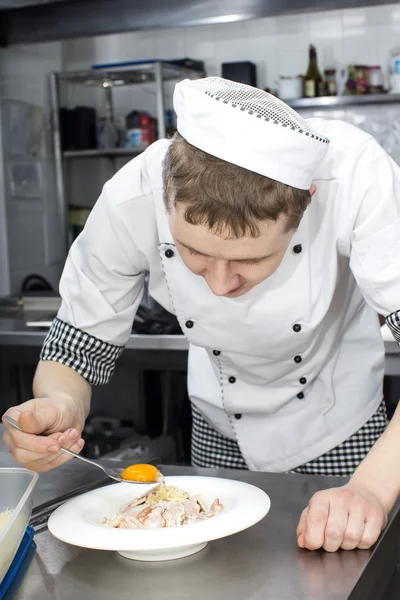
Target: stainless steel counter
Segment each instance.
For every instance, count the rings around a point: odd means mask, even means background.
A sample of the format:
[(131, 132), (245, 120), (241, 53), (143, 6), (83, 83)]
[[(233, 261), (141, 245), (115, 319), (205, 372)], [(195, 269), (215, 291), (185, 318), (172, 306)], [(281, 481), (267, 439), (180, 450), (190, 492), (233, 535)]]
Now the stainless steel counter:
[[(70, 546), (56, 540), (46, 531), (36, 536), (37, 551), (15, 600), (122, 600), (127, 599), (168, 600), (340, 600), (391, 600), (397, 596), (382, 594), (396, 568), (400, 521), (399, 507), (392, 513), (388, 527), (373, 550), (334, 553), (312, 552), (298, 549), (296, 545), (295, 528), (302, 509), (315, 491), (334, 485), (340, 485), (344, 480), (336, 478), (296, 475), (253, 473), (242, 471), (227, 471), (199, 470), (183, 467), (164, 467), (165, 474), (199, 474), (234, 478), (254, 484), (265, 490), (270, 496), (272, 504), (271, 511), (263, 521), (248, 530), (227, 538), (210, 543), (205, 550), (194, 556), (166, 563), (141, 563), (124, 559), (115, 553), (82, 549)], [(49, 474), (41, 474), (35, 496), (36, 502), (42, 502), (86, 481), (97, 476), (96, 472), (75, 461)], [(0, 453), (0, 465), (4, 463), (5, 455)]]
[[(41, 328), (27, 327), (23, 321), (18, 319), (0, 319), (0, 346), (26, 346), (41, 347), (48, 331), (46, 328)], [(127, 350), (174, 350), (187, 352), (188, 348), (188, 343), (183, 335), (131, 335), (126, 347)]]
[[(5, 352), (18, 348), (31, 349), (39, 351), (43, 343), (47, 330), (43, 328), (37, 328), (27, 327), (23, 321), (18, 319), (0, 319), (0, 348), (4, 348)], [(135, 353), (150, 352), (171, 351), (181, 353), (183, 359), (188, 350), (188, 343), (183, 335), (131, 335), (126, 347), (125, 353), (130, 357)], [(385, 341), (385, 375), (400, 376), (400, 363), (399, 348), (396, 342), (394, 341)], [(168, 368), (168, 356), (165, 354), (165, 368)]]
[[(21, 357), (22, 364), (27, 360), (34, 364), (37, 360), (38, 354), (47, 333), (47, 328), (27, 326), (27, 322), (42, 320), (50, 321), (57, 311), (60, 304), (60, 297), (24, 298), (20, 307), (15, 298), (6, 298), (0, 299), (0, 360), (13, 362), (16, 355)], [(131, 335), (121, 360), (132, 360), (140, 362), (139, 368), (184, 368), (186, 364), (186, 357), (188, 349), (188, 343), (183, 335)], [(382, 329), (382, 333), (385, 345), (385, 375), (400, 376), (400, 363), (399, 348), (389, 332)]]

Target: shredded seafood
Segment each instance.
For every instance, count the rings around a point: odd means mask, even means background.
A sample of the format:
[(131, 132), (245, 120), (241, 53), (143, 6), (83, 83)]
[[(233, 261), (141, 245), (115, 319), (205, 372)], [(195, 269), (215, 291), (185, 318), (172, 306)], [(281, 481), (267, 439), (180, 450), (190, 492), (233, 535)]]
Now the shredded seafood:
[(121, 511), (110, 518), (103, 518), (99, 524), (109, 527), (118, 528), (147, 529), (173, 527), (207, 520), (222, 512), (224, 507), (219, 499), (215, 499), (210, 506), (198, 495), (191, 497), (188, 493), (177, 487), (160, 484), (139, 497), (134, 499), (119, 510)]

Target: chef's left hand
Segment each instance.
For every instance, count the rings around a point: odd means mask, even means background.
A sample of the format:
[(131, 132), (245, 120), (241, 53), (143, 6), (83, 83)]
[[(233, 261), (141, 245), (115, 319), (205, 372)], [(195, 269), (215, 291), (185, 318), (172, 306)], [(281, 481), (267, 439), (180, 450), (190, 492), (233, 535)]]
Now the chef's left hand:
[(329, 552), (334, 552), (341, 548), (345, 550), (351, 550), (356, 548), (368, 549), (375, 543), (387, 523), (388, 511), (378, 497), (365, 485), (355, 484), (350, 482), (342, 487), (319, 491), (312, 498), (302, 514), (296, 531), (298, 547), (313, 550), (323, 548)]

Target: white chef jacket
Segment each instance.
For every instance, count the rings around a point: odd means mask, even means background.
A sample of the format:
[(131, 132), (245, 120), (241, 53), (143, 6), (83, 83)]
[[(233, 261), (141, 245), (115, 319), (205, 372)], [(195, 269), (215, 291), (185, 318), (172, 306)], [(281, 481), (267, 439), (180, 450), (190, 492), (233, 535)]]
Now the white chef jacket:
[[(320, 456), (348, 438), (370, 418), (382, 400), (384, 353), (377, 312), (400, 324), (400, 288), (400, 170), (371, 136), (343, 122), (310, 119), (310, 125), (331, 140), (327, 154), (313, 178), (317, 190), (276, 273), (239, 298), (215, 297), (202, 277), (192, 273), (181, 260), (170, 232), (163, 200), (162, 161), (170, 141), (159, 140), (118, 172), (104, 187), (84, 230), (71, 248), (60, 283), (62, 302), (57, 321), (47, 339), (42, 358), (61, 361), (82, 373), (92, 383), (106, 380), (112, 370), (114, 361), (129, 337), (134, 316), (141, 299), (145, 271), (150, 271), (149, 292), (164, 308), (175, 314), (189, 343), (188, 384), (190, 399), (219, 433), (236, 440), (250, 470), (287, 471)], [(69, 328), (60, 342), (60, 326)]]

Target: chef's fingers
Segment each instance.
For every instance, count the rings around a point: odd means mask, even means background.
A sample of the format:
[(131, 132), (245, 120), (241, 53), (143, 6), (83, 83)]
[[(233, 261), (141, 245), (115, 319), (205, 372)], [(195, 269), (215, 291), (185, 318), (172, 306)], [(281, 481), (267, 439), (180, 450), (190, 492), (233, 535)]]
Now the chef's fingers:
[(309, 506), (307, 506), (302, 512), (296, 530), (296, 534), (297, 536), (304, 532), (306, 524), (306, 521), (309, 510)]
[(29, 400), (20, 405), (8, 409), (5, 414), (15, 419), (23, 431), (33, 434), (51, 433), (64, 429), (61, 424), (62, 418), (62, 408), (59, 399), (35, 399)]
[(65, 444), (70, 444), (70, 440), (75, 441), (80, 435), (76, 429), (71, 429), (63, 434), (37, 435), (23, 431), (19, 431), (4, 421), (6, 432), (10, 435), (5, 438), (5, 442), (8, 446), (7, 440), (9, 439), (15, 447), (31, 452), (41, 454), (53, 453), (59, 450), (59, 446)]
[(24, 410), (20, 412), (17, 419), (20, 426), (26, 433), (35, 434), (40, 434), (51, 431), (59, 419), (60, 417), (60, 412), (54, 403), (48, 402), (47, 404), (40, 406), (35, 410)]
[(55, 454), (61, 452), (60, 447), (62, 445), (67, 448), (72, 448), (80, 438), (79, 434), (74, 430), (68, 430), (64, 433), (59, 432), (46, 437), (45, 439), (50, 441), (51, 445), (47, 448), (42, 449), (38, 452), (25, 447), (22, 445), (25, 440), (25, 436), (20, 440), (11, 437), (11, 431), (6, 431), (4, 435), (4, 440), (16, 459), (20, 462), (26, 463), (29, 458), (30, 461), (43, 460), (53, 460)]
[(296, 529), (297, 541), (297, 543), (300, 548), (304, 548), (305, 538), (306, 522), (309, 510), (309, 506), (307, 506), (303, 511), (300, 517), (300, 519), (298, 525)]
[(318, 492), (310, 499), (309, 510), (306, 521), (306, 525), (304, 547), (313, 550), (319, 549), (323, 546), (325, 537), (325, 530), (328, 519), (330, 503), (328, 494), (325, 490), (321, 492)]
[[(25, 463), (24, 466), (29, 469), (33, 471), (40, 472), (47, 472), (63, 464), (73, 458), (73, 457), (66, 453), (61, 451), (54, 456), (30, 462)], [(81, 451), (84, 445), (84, 440), (80, 440), (70, 449), (77, 453)]]
[(360, 541), (357, 547), (361, 549), (368, 549), (376, 542), (385, 526), (385, 518), (384, 513), (374, 506), (370, 506), (368, 510), (368, 515), (366, 519), (364, 530)]
[[(20, 449), (15, 449), (12, 453), (13, 457), (21, 464), (28, 469), (39, 472), (46, 472), (64, 463), (73, 458), (72, 456), (60, 450), (53, 455), (46, 455), (39, 458), (36, 458), (34, 454)], [(80, 453), (84, 445), (84, 439), (79, 439), (76, 443), (72, 445), (70, 449), (76, 453)]]
[(339, 494), (336, 494), (330, 498), (329, 513), (325, 529), (325, 533), (323, 547), (327, 552), (336, 552), (341, 547), (347, 526), (349, 514), (349, 505), (348, 498)]
[(300, 533), (297, 538), (297, 544), (299, 548), (305, 548), (305, 535), (304, 533)]
[(60, 449), (54, 433), (48, 436), (40, 436), (20, 431), (5, 423), (5, 433), (4, 440), (7, 445), (11, 442), (14, 447), (38, 454), (46, 454), (51, 451), (50, 448), (56, 445), (56, 450)]
[[(13, 457), (21, 464), (27, 468), (38, 471), (47, 470), (47, 465), (57, 463), (59, 457), (64, 456), (72, 457), (60, 450), (60, 445), (79, 453), (82, 449), (84, 444), (76, 430), (68, 430), (64, 433), (56, 433), (46, 437), (45, 440), (50, 442), (50, 446), (39, 451), (31, 450), (31, 438), (38, 440), (39, 436), (31, 436), (28, 434), (21, 434), (28, 437), (28, 448), (18, 444), (12, 436), (10, 431), (6, 430), (4, 437), (4, 441), (9, 448)], [(24, 437), (18, 442), (25, 443), (26, 438)]]
[(365, 511), (358, 506), (353, 505), (350, 509), (345, 532), (342, 541), (341, 548), (345, 550), (352, 550), (358, 547), (363, 535), (365, 526)]
[[(47, 472), (65, 463), (73, 458), (72, 456), (62, 451), (61, 451), (53, 457), (47, 459), (43, 459), (29, 464), (27, 468), (39, 472)], [(69, 449), (79, 454), (84, 446), (84, 441), (85, 440), (81, 439)]]

